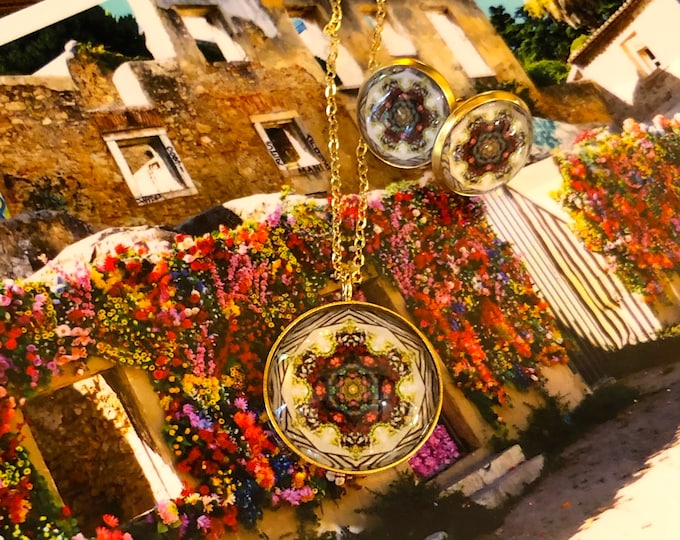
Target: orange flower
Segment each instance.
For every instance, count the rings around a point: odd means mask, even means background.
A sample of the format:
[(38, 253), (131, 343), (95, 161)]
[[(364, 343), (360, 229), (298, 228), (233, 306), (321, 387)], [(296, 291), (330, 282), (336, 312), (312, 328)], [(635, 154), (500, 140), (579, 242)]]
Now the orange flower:
[(117, 527), (119, 523), (119, 519), (117, 517), (110, 514), (104, 514), (102, 518), (102, 519), (106, 525), (112, 528)]

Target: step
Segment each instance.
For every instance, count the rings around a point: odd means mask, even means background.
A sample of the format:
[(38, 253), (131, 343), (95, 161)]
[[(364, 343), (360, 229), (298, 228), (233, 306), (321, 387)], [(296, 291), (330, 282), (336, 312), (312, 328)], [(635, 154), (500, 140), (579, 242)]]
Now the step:
[(544, 466), (544, 459), (542, 455), (539, 455), (521, 463), (513, 469), (509, 471), (491, 484), (471, 495), (471, 500), (479, 504), (488, 508), (495, 508), (500, 506), (510, 498), (518, 496), (524, 491), (527, 486), (537, 480), (540, 476)]
[(474, 465), (474, 467), (456, 481), (448, 486), (444, 486), (443, 495), (455, 492), (460, 492), (465, 496), (469, 497), (490, 485), (525, 461), (525, 457), (521, 448), (519, 445), (514, 445), (501, 453), (488, 458), (481, 462)]

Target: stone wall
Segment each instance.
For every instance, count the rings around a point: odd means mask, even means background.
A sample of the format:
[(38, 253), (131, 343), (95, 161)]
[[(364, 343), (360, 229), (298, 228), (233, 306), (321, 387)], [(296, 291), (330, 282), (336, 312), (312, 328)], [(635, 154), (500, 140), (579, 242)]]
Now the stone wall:
[(586, 124), (590, 123), (609, 124), (616, 115), (616, 111), (612, 110), (611, 105), (606, 99), (601, 87), (595, 83), (587, 81), (578, 82), (542, 88), (540, 100), (537, 104), (540, 115), (555, 120), (575, 124)]
[[(102, 138), (106, 129), (119, 127), (110, 119), (127, 113), (112, 90), (106, 91), (106, 75), (96, 72), (88, 57), (78, 57), (71, 64), (78, 91), (56, 91), (40, 86), (0, 86), (0, 151), (3, 157), (0, 171), (7, 180), (3, 192), (13, 215), (33, 209), (28, 200), (42, 179), (45, 190), (52, 186), (64, 200), (67, 209), (96, 226), (176, 223), (218, 203), (260, 192), (277, 192), (290, 181), (279, 171), (253, 126), (249, 115), (288, 111), (296, 112), (321, 149), (325, 138), (325, 125), (323, 89), (311, 75), (299, 67), (267, 69), (255, 64), (224, 65), (204, 70), (180, 71), (176, 64), (160, 65), (154, 62), (136, 62), (132, 67), (154, 103), (153, 111), (147, 112), (167, 133), (198, 190), (198, 194), (142, 206), (137, 205)], [(350, 172), (357, 135), (354, 124), (341, 110), (341, 155)], [(371, 175), (375, 186), (384, 185), (401, 177), (398, 170)]]
[[(151, 103), (143, 112), (147, 124), (121, 123), (120, 119), (141, 114), (126, 107), (113, 81), (112, 59), (81, 48), (69, 65), (74, 88), (48, 86), (25, 77), (0, 85), (0, 174), (10, 179), (2, 188), (12, 215), (35, 209), (30, 196), (37, 190), (42, 191), (47, 209), (51, 201), (97, 227), (176, 223), (222, 202), (261, 192), (278, 192), (287, 184), (305, 192), (305, 183), (316, 186), (308, 191), (323, 191), (328, 185), (328, 172), (290, 178), (281, 173), (254, 128), (249, 116), (288, 111), (297, 113), (304, 126), (326, 157), (326, 124), (322, 69), (297, 35), (282, 3), (270, 3), (263, 8), (277, 31), (273, 37), (248, 18), (229, 17), (234, 37), (253, 61), (206, 63), (175, 9), (159, 7), (157, 15), (176, 53), (174, 60), (130, 62), (130, 66)], [(164, 128), (196, 188), (197, 194), (138, 205), (102, 137), (107, 133), (142, 127)], [(389, 16), (403, 27), (417, 47), (420, 58), (442, 71), (459, 98), (474, 94), (474, 86), (424, 15), (428, 6), (414, 7), (409, 1), (390, 4)], [(524, 72), (473, 1), (447, 3), (447, 9), (476, 45), (483, 57), (497, 71), (497, 80), (515, 80), (532, 88)], [(355, 92), (343, 92), (339, 111), (341, 159), (347, 191), (356, 191), (354, 149), (358, 135), (353, 114)], [(363, 19), (363, 4), (351, 2), (346, 7), (342, 40), (365, 71), (371, 30)], [(381, 188), (396, 180), (418, 177), (422, 172), (391, 169), (369, 155), (371, 187)], [(326, 17), (330, 9), (322, 2), (319, 14)], [(391, 61), (384, 50), (379, 57), (382, 63)]]
[(0, 273), (3, 277), (15, 279), (27, 277), (44, 265), (45, 261), (53, 258), (67, 246), (90, 235), (94, 232), (93, 228), (80, 220), (63, 212), (51, 211), (40, 211), (18, 215), (6, 221), (0, 221)]

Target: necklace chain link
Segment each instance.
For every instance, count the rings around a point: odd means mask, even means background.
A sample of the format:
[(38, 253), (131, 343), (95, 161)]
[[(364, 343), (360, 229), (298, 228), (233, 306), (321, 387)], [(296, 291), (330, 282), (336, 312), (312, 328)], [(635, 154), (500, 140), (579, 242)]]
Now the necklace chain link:
[[(325, 86), (326, 112), (329, 133), (328, 138), (328, 146), (330, 162), (331, 205), (332, 219), (332, 264), (335, 278), (340, 281), (342, 288), (342, 300), (347, 301), (352, 299), (354, 285), (361, 283), (361, 272), (365, 261), (364, 252), (366, 241), (365, 231), (367, 223), (366, 216), (367, 212), (368, 170), (366, 157), (368, 148), (364, 139), (360, 136), (356, 149), (357, 171), (359, 188), (356, 221), (352, 246), (349, 250), (353, 254), (351, 259), (344, 261), (345, 239), (342, 232), (343, 212), (343, 202), (338, 121), (337, 116), (337, 101), (336, 68), (340, 42), (340, 30), (342, 23), (342, 11), (341, 0), (332, 0), (331, 5), (332, 9), (331, 18), (323, 30), (329, 37), (329, 49), (326, 66)], [(381, 39), (386, 13), (386, 0), (376, 0), (375, 26), (373, 30), (367, 70), (371, 72), (377, 67), (377, 54), (381, 46)]]

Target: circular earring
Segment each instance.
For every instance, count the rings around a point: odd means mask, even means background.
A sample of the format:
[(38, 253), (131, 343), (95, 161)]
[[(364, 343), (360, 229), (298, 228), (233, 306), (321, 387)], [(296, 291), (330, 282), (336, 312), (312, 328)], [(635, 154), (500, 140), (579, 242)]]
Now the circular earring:
[(433, 68), (411, 58), (402, 58), (389, 65), (376, 70), (360, 88), (357, 100), (357, 109), (359, 130), (368, 147), (377, 158), (392, 166), (399, 168), (416, 168), (429, 164), (432, 159), (432, 152), (437, 135), (455, 103), (454, 95), (445, 78)]
[(533, 135), (531, 114), (526, 104), (512, 93), (503, 91), (489, 91), (474, 96), (462, 102), (449, 116), (438, 133), (433, 150), (432, 163), (434, 175), (440, 183), (456, 193), (467, 196), (483, 194), (509, 182), (525, 164), (529, 156)]

